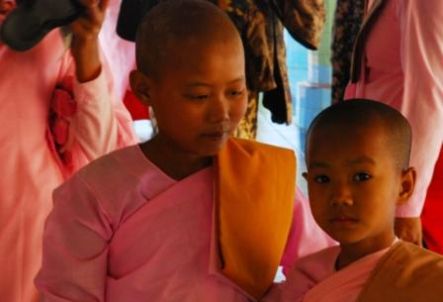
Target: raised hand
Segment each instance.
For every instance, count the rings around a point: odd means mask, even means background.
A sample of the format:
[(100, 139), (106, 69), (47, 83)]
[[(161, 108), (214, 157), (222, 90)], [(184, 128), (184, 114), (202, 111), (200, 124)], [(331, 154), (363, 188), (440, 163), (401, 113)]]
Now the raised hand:
[(70, 24), (70, 28), (73, 34), (73, 39), (71, 47), (72, 54), (76, 63), (76, 74), (79, 82), (84, 82), (89, 81), (95, 78), (100, 74), (101, 68), (101, 64), (99, 55), (98, 36), (104, 20), (107, 6), (108, 6), (109, 0), (79, 0), (85, 9), (81, 16)]

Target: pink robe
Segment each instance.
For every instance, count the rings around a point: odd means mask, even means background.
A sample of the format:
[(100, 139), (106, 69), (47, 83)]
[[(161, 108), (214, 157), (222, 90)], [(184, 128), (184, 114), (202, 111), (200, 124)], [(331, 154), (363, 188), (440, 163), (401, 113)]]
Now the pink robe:
[(336, 271), (335, 265), (340, 249), (339, 245), (318, 252), (303, 258), (298, 261), (293, 269), (288, 275), (287, 279), (284, 283), (274, 286), (263, 301), (268, 302), (347, 302), (356, 302), (359, 295), (381, 257), (389, 250), (389, 248), (369, 255), (355, 262), (339, 271)]
[(41, 252), (43, 228), (44, 221), (52, 207), (51, 195), (54, 188), (61, 184), (68, 175), (93, 159), (121, 146), (136, 142), (132, 133), (130, 117), (120, 103), (113, 104), (104, 71), (96, 80), (81, 84), (74, 82), (73, 89), (78, 111), (70, 119), (70, 126), (68, 130), (68, 143), (64, 146), (71, 156), (69, 166), (65, 166), (52, 148), (54, 140), (48, 129), (50, 103), (56, 84), (65, 81), (73, 80), (75, 76), (72, 58), (63, 43), (59, 31), (54, 30), (40, 44), (31, 50), (23, 53), (13, 52), (0, 43), (0, 91), (1, 97), (0, 116), (2, 120), (0, 131), (0, 155), (3, 159), (0, 180), (0, 300), (11, 302), (28, 302), (37, 300), (37, 292), (33, 284), (33, 280), (41, 264)]
[(397, 240), (391, 247), (366, 256), (337, 271), (335, 269), (336, 260), (339, 253), (339, 247), (332, 247), (311, 255), (299, 260), (285, 283), (274, 286), (262, 302), (344, 302), (370, 302), (417, 301), (438, 302), (442, 301), (443, 293), (443, 257), (405, 241)]
[(55, 194), (55, 206), (47, 221), (45, 232), (43, 266), (36, 280), (37, 285), (48, 302), (71, 301), (169, 301), (191, 302), (206, 301), (254, 301), (250, 296), (217, 271), (219, 258), (213, 228), (213, 201), (214, 173), (213, 168), (206, 168), (177, 183), (144, 157), (137, 145), (110, 154), (94, 162), (71, 179), (69, 184), (58, 189)]
[(417, 181), (414, 193), (410, 201), (404, 205), (398, 207), (397, 215), (403, 217), (420, 217), (428, 186), (431, 180), (435, 163), (438, 157), (443, 140), (443, 0), (373, 0), (372, 8), (376, 7), (379, 2), (386, 2), (382, 12), (371, 29), (364, 46), (363, 63), (360, 77), (357, 83), (351, 84), (347, 87), (345, 98), (368, 98), (381, 101), (394, 107), (405, 115), (411, 123), (413, 132), (413, 142), (411, 158), (411, 165), (417, 169)]

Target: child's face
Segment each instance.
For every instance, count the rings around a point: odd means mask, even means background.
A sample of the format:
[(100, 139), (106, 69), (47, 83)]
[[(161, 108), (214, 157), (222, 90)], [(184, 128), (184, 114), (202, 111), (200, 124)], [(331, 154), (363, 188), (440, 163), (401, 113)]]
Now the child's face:
[(247, 101), (247, 94), (243, 51), (240, 41), (235, 41), (206, 45), (198, 45), (194, 42), (188, 42), (177, 50), (177, 55), (172, 58), (166, 69), (161, 70), (161, 78), (157, 80), (150, 80), (148, 104), (153, 108), (159, 129), (159, 136), (172, 143), (172, 146), (184, 152), (200, 156), (211, 156), (217, 153), (232, 133), (245, 113)]
[(393, 238), (393, 224), (396, 204), (405, 201), (411, 192), (404, 192), (413, 189), (413, 184), (405, 184), (405, 174), (410, 173), (400, 171), (388, 146), (389, 142), (382, 129), (375, 123), (373, 126), (350, 129), (334, 126), (316, 130), (312, 133), (309, 139), (307, 153), (307, 161), (308, 171), (305, 175), (308, 182), (309, 195), (312, 212), (315, 219), (322, 229), (343, 245), (352, 245), (356, 244), (366, 247), (392, 242)]

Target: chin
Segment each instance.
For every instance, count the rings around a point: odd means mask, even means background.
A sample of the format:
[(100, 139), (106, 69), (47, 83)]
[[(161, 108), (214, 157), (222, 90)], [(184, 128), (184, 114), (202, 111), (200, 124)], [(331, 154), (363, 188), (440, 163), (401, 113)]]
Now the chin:
[(221, 150), (224, 145), (219, 146), (221, 147), (216, 147), (206, 148), (200, 152), (199, 152), (202, 156), (209, 157), (216, 156)]
[(338, 232), (334, 231), (336, 232), (327, 232), (328, 235), (333, 239), (341, 244), (347, 245), (356, 243), (364, 239), (364, 235), (363, 237), (362, 234), (358, 234), (355, 232)]
[(213, 156), (218, 154), (226, 144), (227, 140), (227, 138), (225, 139), (215, 140), (210, 142), (206, 142), (205, 144), (201, 146), (202, 153), (203, 153), (207, 156)]

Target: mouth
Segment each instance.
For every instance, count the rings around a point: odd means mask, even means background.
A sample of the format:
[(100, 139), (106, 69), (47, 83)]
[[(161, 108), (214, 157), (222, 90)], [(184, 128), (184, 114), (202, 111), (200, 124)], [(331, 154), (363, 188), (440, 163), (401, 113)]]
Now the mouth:
[(332, 224), (345, 225), (353, 225), (357, 223), (358, 221), (358, 219), (348, 216), (343, 215), (339, 215), (339, 216), (334, 217), (329, 220)]
[(206, 139), (212, 140), (215, 141), (219, 141), (224, 139), (230, 136), (231, 132), (231, 127), (227, 124), (221, 124), (214, 127), (212, 127), (203, 132), (201, 136)]
[(229, 131), (215, 131), (211, 132), (207, 132), (202, 134), (202, 137), (210, 140), (217, 141), (221, 140), (228, 136), (229, 136)]

